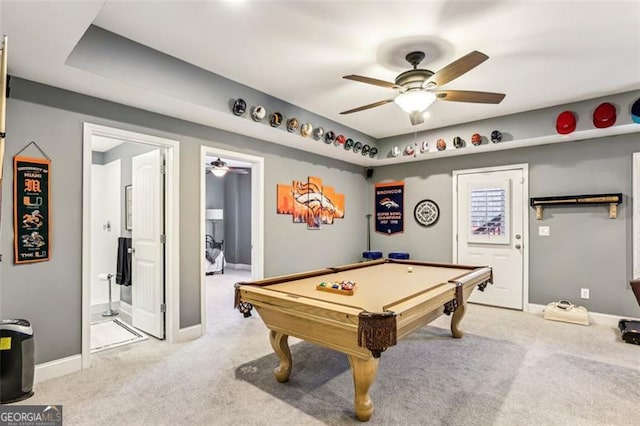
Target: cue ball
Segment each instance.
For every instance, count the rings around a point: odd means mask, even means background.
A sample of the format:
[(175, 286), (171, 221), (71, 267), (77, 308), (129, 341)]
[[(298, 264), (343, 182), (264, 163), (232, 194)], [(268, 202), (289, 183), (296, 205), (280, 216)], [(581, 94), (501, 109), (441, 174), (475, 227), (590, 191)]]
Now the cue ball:
[(413, 272), (413, 269), (410, 265), (407, 269), (407, 270), (409, 273)]

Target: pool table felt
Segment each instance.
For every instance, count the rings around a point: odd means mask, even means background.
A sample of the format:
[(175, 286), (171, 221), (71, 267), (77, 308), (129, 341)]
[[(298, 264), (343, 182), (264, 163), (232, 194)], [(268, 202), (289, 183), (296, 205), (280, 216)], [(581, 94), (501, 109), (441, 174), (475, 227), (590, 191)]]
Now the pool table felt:
[[(454, 284), (447, 284), (450, 279), (472, 272), (471, 270), (445, 267), (414, 265), (408, 265), (399, 263), (383, 263), (364, 267), (310, 277), (277, 284), (269, 285), (267, 289), (284, 293), (362, 309), (371, 312), (383, 312), (396, 302), (439, 286), (443, 286), (443, 291), (454, 287)], [(353, 281), (357, 284), (353, 295), (345, 295), (316, 290), (316, 286), (324, 281)], [(408, 266), (413, 268), (413, 272), (408, 272)]]

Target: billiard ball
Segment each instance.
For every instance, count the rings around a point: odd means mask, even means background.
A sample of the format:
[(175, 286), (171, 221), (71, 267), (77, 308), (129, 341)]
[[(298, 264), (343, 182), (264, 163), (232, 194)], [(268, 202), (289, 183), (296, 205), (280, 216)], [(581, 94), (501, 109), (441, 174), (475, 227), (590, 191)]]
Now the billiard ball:
[(408, 273), (409, 273), (413, 272), (413, 269), (410, 265), (407, 269)]

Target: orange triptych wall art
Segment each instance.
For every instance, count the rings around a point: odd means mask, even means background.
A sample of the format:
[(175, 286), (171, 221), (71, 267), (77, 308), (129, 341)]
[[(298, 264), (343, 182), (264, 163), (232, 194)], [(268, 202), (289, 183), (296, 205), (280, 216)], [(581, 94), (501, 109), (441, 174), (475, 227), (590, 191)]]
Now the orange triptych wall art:
[(293, 181), (291, 185), (277, 184), (277, 214), (292, 214), (294, 223), (306, 223), (309, 229), (320, 229), (321, 224), (333, 224), (334, 219), (340, 218), (344, 218), (345, 195), (336, 193), (333, 187), (323, 186), (321, 178), (309, 176), (306, 182), (300, 181)]

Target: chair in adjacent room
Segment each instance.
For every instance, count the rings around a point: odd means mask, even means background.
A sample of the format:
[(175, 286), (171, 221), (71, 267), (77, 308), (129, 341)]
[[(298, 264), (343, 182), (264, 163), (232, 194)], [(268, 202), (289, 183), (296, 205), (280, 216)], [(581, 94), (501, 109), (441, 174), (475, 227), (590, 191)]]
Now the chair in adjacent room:
[(205, 257), (207, 261), (206, 275), (212, 275), (215, 273), (219, 273), (224, 274), (225, 259), (224, 254), (224, 240), (220, 241), (215, 241), (214, 237), (210, 234), (206, 235), (205, 253)]

